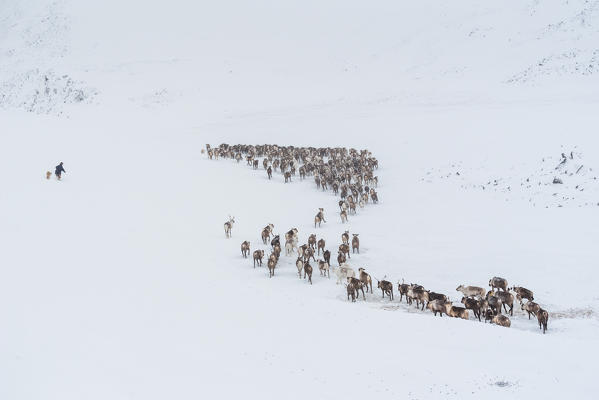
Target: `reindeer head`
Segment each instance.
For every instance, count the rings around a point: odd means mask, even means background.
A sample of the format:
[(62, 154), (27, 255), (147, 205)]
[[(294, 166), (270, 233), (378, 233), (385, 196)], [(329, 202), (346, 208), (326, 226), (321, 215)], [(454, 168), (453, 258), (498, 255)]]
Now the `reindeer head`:
[(357, 237), (360, 235), (358, 234), (353, 234), (352, 233), (353, 237)]

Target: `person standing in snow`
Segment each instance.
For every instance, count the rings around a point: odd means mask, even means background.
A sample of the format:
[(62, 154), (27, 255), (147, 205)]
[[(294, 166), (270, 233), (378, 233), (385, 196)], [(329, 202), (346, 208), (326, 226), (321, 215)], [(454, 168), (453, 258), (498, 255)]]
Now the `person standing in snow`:
[(55, 174), (59, 180), (61, 179), (61, 175), (63, 172), (66, 173), (65, 169), (63, 167), (63, 162), (59, 162), (61, 163), (55, 167)]

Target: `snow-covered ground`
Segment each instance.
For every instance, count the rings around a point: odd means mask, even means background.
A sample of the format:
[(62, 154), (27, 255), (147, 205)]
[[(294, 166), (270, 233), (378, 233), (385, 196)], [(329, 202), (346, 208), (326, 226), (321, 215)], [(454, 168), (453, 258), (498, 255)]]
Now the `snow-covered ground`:
[[(498, 3), (424, 1), (364, 3), (358, 1), (244, 2), (140, 1), (0, 0), (0, 116), (5, 186), (0, 193), (0, 320), (0, 399), (89, 399), (306, 398), (515, 398), (594, 398), (594, 362), (599, 353), (599, 307), (596, 239), (599, 235), (598, 144), (598, 75), (599, 2), (554, 0)], [(380, 298), (380, 291), (354, 303), (347, 302), (344, 287), (315, 273), (313, 286), (298, 278), (292, 258), (283, 257), (274, 277), (241, 257), (240, 243), (249, 239), (253, 250), (261, 248), (260, 229), (271, 222), (279, 234), (297, 226), (302, 243), (314, 232), (334, 251), (344, 230), (360, 234), (361, 253), (350, 258), (352, 267), (365, 267), (374, 277), (416, 282), (459, 301), (458, 284), (485, 286), (493, 275), (534, 290), (536, 300), (551, 313), (546, 335), (518, 309), (509, 328), (443, 317)], [(199, 152), (208, 143), (367, 147), (379, 161), (379, 204), (365, 207), (344, 226), (337, 217), (337, 197), (317, 190), (312, 179), (284, 184), (280, 173), (270, 182), (264, 172), (230, 160), (210, 160)], [(43, 176), (62, 160), (67, 172), (61, 182)], [(236, 216), (232, 239), (225, 239), (222, 226), (229, 214)], [(314, 230), (312, 217), (323, 206), (328, 223)], [(553, 169), (572, 150), (565, 169)]]

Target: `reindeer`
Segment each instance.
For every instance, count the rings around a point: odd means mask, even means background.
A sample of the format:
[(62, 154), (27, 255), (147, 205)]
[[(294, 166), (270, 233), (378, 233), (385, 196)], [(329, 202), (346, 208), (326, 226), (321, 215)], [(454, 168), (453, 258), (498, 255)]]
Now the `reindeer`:
[(416, 307), (419, 309), (420, 303), (422, 307), (421, 310), (423, 310), (425, 306), (425, 302), (429, 302), (428, 296), (428, 292), (424, 288), (419, 285), (409, 285), (407, 294), (408, 304), (412, 304), (415, 299), (416, 303)]
[(379, 281), (377, 278), (377, 286), (382, 292), (382, 297), (384, 298), (386, 293), (389, 296), (391, 301), (393, 300), (393, 286), (391, 282), (385, 280)]
[(284, 173), (285, 183), (291, 182), (291, 173), (288, 171), (287, 171)]
[(438, 312), (441, 317), (442, 317), (443, 313), (447, 312), (446, 311), (446, 307), (447, 301), (437, 300), (433, 300), (428, 303), (426, 307), (431, 311), (433, 312), (435, 317), (436, 316)]
[(317, 243), (318, 254), (320, 257), (320, 254), (321, 248), (324, 254), (325, 246), (325, 240), (323, 239), (319, 239)]
[(275, 269), (276, 265), (276, 259), (270, 258), (269, 259), (267, 265), (268, 265), (269, 271), (269, 278), (270, 278), (275, 275), (274, 274)]
[(493, 316), (490, 322), (500, 326), (506, 327), (510, 327), (511, 323), (510, 319), (507, 316), (500, 314)]
[(262, 266), (262, 259), (264, 256), (264, 250), (255, 250), (253, 253), (254, 268), (256, 267), (256, 263), (260, 264), (258, 265), (261, 266)]
[(293, 252), (294, 248), (293, 242), (289, 241), (286, 241), (285, 246), (285, 254), (286, 256), (290, 256)]
[(349, 202), (349, 210), (350, 214), (356, 214), (356, 203), (352, 200), (354, 199), (350, 199)]
[(247, 258), (248, 254), (249, 256), (250, 248), (250, 242), (246, 241), (244, 241), (241, 245), (241, 250), (243, 258)]
[(318, 261), (319, 269), (321, 276), (327, 276), (330, 280), (329, 264), (325, 261), (323, 261), (319, 259)]
[(234, 222), (235, 222), (234, 217), (229, 216), (229, 220), (228, 221), (224, 223), (224, 227), (226, 238), (230, 238), (231, 237), (231, 233)]
[[(499, 291), (495, 293), (493, 291), (493, 294), (500, 299), (503, 305), (503, 307), (506, 313), (508, 313), (509, 312), (511, 316), (513, 316), (514, 298), (514, 296), (510, 293), (506, 291)], [(506, 305), (510, 308), (508, 312)]]
[(358, 268), (360, 281), (366, 286), (366, 291), (368, 292), (370, 285), (370, 291), (372, 294), (372, 280), (370, 275), (366, 272), (364, 268)]
[(400, 302), (401, 302), (404, 295), (406, 296), (406, 300), (408, 301), (408, 297), (407, 295), (409, 288), (410, 285), (404, 283), (400, 283), (398, 280), (398, 291), (400, 294)]
[(522, 305), (523, 299), (527, 299), (529, 301), (533, 301), (534, 299), (533, 292), (530, 290), (523, 287), (514, 287), (507, 289), (516, 293), (516, 298)]
[(298, 272), (299, 277), (301, 280), (301, 274), (304, 268), (304, 262), (302, 257), (298, 257), (296, 261), (296, 265)]
[(492, 289), (492, 290), (496, 288), (501, 289), (504, 291), (507, 291), (508, 284), (506, 279), (497, 277), (494, 277), (489, 280), (489, 285)]
[(288, 240), (296, 239), (298, 235), (298, 229), (296, 228), (294, 228), (289, 231), (285, 233), (285, 239)]
[(439, 300), (444, 301), (442, 302), (448, 301), (448, 297), (446, 295), (430, 291), (427, 290), (428, 294), (429, 301)]
[(340, 284), (343, 280), (347, 280), (347, 277), (355, 277), (355, 273), (353, 269), (348, 265), (344, 263), (338, 267), (333, 269), (334, 272), (337, 276), (337, 284)]
[(316, 228), (317, 223), (319, 227), (321, 226), (321, 222), (325, 222), (326, 224), (326, 221), (324, 217), (324, 210), (323, 208), (319, 208), (319, 211), (315, 217), (314, 222), (314, 227)]
[(486, 300), (483, 304), (490, 308), (496, 316), (496, 314), (501, 314), (502, 302), (500, 298), (494, 295), (494, 294), (491, 290), (486, 296)]
[(315, 252), (313, 248), (309, 247), (307, 247), (304, 251), (304, 258), (306, 261), (307, 262), (311, 258), (316, 262), (314, 255)]
[(270, 166), (268, 166), (267, 171), (268, 179), (270, 180), (272, 177), (272, 167)]
[(346, 211), (348, 207), (345, 201), (341, 200), (338, 203), (340, 210), (340, 211), (344, 211), (344, 210)]
[(478, 318), (479, 322), (481, 321), (482, 307), (482, 301), (473, 298), (467, 297), (462, 297), (461, 301), (464, 305), (466, 309), (470, 309), (472, 310), (475, 317), (476, 318)]
[(485, 290), (482, 288), (474, 286), (467, 286), (461, 285), (456, 288), (456, 291), (458, 291), (462, 292), (464, 296), (469, 297), (473, 297), (477, 296), (481, 298), (485, 297)]
[(348, 275), (347, 280), (348, 284), (350, 284), (355, 288), (356, 294), (356, 296), (359, 300), (359, 291), (362, 291), (363, 297), (364, 301), (365, 300), (364, 287), (363, 283), (358, 279), (354, 277)]
[(343, 223), (348, 222), (347, 212), (344, 210), (340, 212), (340, 216), (342, 224)]
[(352, 253), (357, 250), (358, 255), (359, 253), (359, 246), (360, 248), (359, 240), (358, 238), (359, 234), (351, 234), (353, 235), (352, 242)]
[(304, 279), (306, 279), (306, 275), (308, 276), (308, 280), (312, 285), (312, 275), (313, 269), (311, 265), (306, 261), (304, 264)]
[(316, 247), (316, 236), (315, 234), (311, 234), (308, 239), (308, 245), (313, 249), (317, 248)]
[(253, 169), (256, 170), (259, 168), (259, 159), (258, 161), (257, 159), (253, 161)]
[(522, 310), (527, 312), (529, 320), (531, 319), (531, 314), (535, 316), (537, 316), (538, 313), (541, 308), (540, 305), (532, 301), (529, 301), (525, 304), (521, 303), (521, 308)]
[(272, 235), (272, 230), (274, 229), (274, 225), (271, 223), (270, 223), (263, 229), (261, 233), (261, 237), (263, 242), (263, 244), (267, 244), (267, 240), (270, 239), (271, 233)]
[(351, 295), (351, 301), (354, 302), (356, 301), (355, 296), (356, 298), (356, 288), (350, 283), (346, 285), (348, 300), (349, 301)]
[(452, 302), (448, 302), (444, 304), (446, 309), (445, 312), (448, 316), (456, 318), (469, 319), (468, 310), (462, 307), (460, 307), (452, 306)]
[[(323, 253), (323, 257), (326, 262), (330, 265), (330, 260), (331, 254), (329, 250), (325, 250)], [(341, 265), (341, 263), (338, 264)]]
[(349, 244), (349, 231), (345, 231), (341, 236), (343, 245), (344, 244)]
[(342, 254), (347, 254), (347, 257), (350, 258), (351, 258), (350, 254), (349, 247), (347, 244), (343, 244), (339, 246), (339, 252), (344, 253)]
[(271, 243), (271, 247), (273, 247), (273, 248), (278, 245), (280, 246), (280, 239), (279, 235), (275, 235), (272, 240)]
[(273, 254), (276, 256), (277, 260), (279, 259), (281, 251), (281, 248), (279, 244), (278, 244), (274, 246), (273, 250)]
[(378, 198), (378, 194), (373, 190), (375, 189), (371, 189), (370, 196), (371, 199), (373, 204), (378, 204), (379, 199)]
[(543, 333), (544, 335), (547, 329), (548, 319), (549, 315), (547, 311), (541, 308), (540, 308), (538, 312), (537, 313), (537, 317), (539, 325), (539, 329), (543, 329)]

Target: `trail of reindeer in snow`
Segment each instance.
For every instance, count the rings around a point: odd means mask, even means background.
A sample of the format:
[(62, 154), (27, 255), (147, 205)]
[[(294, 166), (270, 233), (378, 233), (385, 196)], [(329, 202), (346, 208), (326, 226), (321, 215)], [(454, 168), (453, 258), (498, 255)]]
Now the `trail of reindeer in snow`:
[[(397, 291), (397, 282), (390, 281), (394, 284), (394, 299), (391, 302), (388, 297), (383, 298), (380, 290), (375, 285), (373, 288), (374, 293), (368, 292), (365, 293), (365, 298), (358, 296), (356, 303), (361, 303), (365, 306), (372, 307), (387, 311), (400, 311), (422, 315), (433, 316), (427, 309), (423, 310), (413, 304), (409, 305), (404, 298), (401, 302), (395, 296), (400, 294)], [(553, 311), (549, 313), (550, 327), (546, 332), (556, 331), (556, 329), (551, 327), (551, 321), (570, 319), (589, 319), (587, 318), (599, 319), (597, 313), (591, 308), (569, 308), (571, 309)], [(521, 311), (519, 302), (514, 301), (513, 316), (510, 317), (511, 323), (511, 328), (533, 332), (539, 332), (537, 320), (534, 316), (529, 320), (526, 311)], [(304, 282), (305, 278), (298, 278), (298, 274), (294, 259), (296, 252), (294, 251), (291, 256), (280, 257), (278, 263), (287, 265), (287, 269), (283, 270), (277, 266), (277, 276), (287, 276)], [(221, 156), (215, 159), (217, 161), (222, 158), (242, 164), (256, 171), (266, 173), (262, 166), (262, 162), (259, 162), (259, 166), (256, 170), (252, 165), (248, 165), (244, 158), (238, 161), (233, 158), (229, 158)], [(312, 276), (337, 282), (337, 277), (334, 273), (330, 279), (321, 276), (316, 265)], [(348, 302), (347, 295), (345, 290), (340, 290), (335, 298), (341, 301)], [(459, 301), (455, 301), (451, 296), (447, 296), (453, 304), (458, 303), (462, 305)], [(469, 312), (469, 321), (476, 321), (476, 318)], [(263, 266), (268, 270), (266, 256), (263, 262)], [(305, 179), (300, 179), (301, 182), (308, 181), (311, 175), (307, 175)], [(333, 256), (330, 267), (332, 272), (334, 265)], [(345, 285), (337, 285), (341, 289), (345, 289)], [(278, 175), (284, 177), (283, 173), (279, 172)], [(300, 178), (297, 174), (293, 178)], [(352, 216), (357, 217), (357, 212)], [(388, 279), (385, 275), (382, 279)], [(445, 318), (453, 318), (446, 315)], [(319, 279), (314, 280), (315, 284)], [(319, 188), (318, 190), (325, 192)]]

